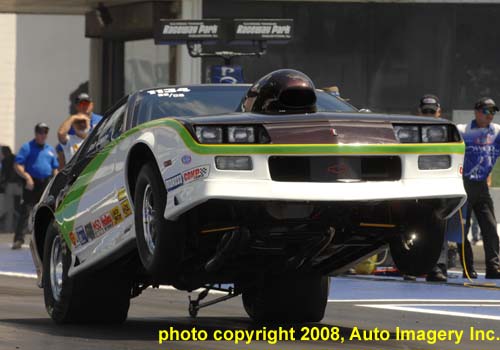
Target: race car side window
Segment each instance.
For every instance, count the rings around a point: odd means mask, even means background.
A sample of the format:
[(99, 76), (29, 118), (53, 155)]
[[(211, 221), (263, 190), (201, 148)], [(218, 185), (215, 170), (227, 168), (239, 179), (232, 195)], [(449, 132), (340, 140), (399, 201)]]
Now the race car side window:
[(106, 118), (93, 135), (93, 139), (90, 141), (91, 143), (88, 148), (88, 152), (91, 153), (101, 150), (113, 140), (120, 136), (123, 131), (126, 103), (118, 108), (107, 118)]

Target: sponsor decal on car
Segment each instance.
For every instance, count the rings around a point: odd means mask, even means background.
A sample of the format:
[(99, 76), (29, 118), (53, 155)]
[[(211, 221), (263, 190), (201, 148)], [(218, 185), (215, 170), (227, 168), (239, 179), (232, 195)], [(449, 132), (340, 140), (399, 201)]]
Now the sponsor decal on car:
[(166, 186), (167, 191), (170, 191), (182, 186), (184, 182), (183, 183), (183, 178), (181, 174), (178, 174), (165, 180)]
[(172, 165), (172, 160), (167, 160), (163, 162), (164, 167), (166, 168)]
[(204, 178), (208, 177), (209, 173), (210, 167), (209, 165), (204, 165), (189, 170), (184, 172), (182, 175), (183, 180), (185, 184)]
[(113, 221), (112, 217), (108, 212), (100, 217), (100, 221), (102, 222), (102, 226), (103, 225), (105, 230), (108, 230), (113, 227)]
[(125, 217), (129, 217), (132, 213), (132, 211), (129, 200), (127, 199), (120, 203), (123, 213)]
[(82, 245), (88, 242), (88, 238), (86, 234), (85, 230), (83, 226), (80, 226), (75, 229), (80, 245)]
[(182, 156), (181, 160), (184, 165), (187, 165), (191, 163), (192, 159), (191, 155), (186, 155)]
[(113, 219), (113, 224), (116, 225), (117, 225), (123, 221), (123, 218), (121, 213), (120, 206), (115, 206), (115, 207), (111, 209), (110, 213)]
[(78, 246), (78, 240), (76, 235), (74, 231), (71, 231), (69, 235), (70, 241), (71, 241), (73, 246), (76, 247)]
[(127, 198), (127, 193), (125, 188), (123, 187), (119, 189), (118, 192), (117, 197), (118, 195), (118, 200), (121, 201)]
[(105, 231), (103, 224), (102, 224), (100, 219), (98, 219), (92, 222), (92, 227), (95, 233), (96, 237), (98, 237), (102, 235)]
[(93, 224), (89, 223), (84, 226), (84, 228), (85, 230), (88, 238), (91, 240), (95, 239), (95, 233), (92, 227), (92, 225)]

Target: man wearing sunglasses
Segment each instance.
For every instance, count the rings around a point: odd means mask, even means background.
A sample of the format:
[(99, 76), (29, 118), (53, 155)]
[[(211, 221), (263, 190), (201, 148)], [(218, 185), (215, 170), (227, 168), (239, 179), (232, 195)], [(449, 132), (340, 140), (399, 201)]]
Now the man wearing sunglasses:
[[(486, 279), (500, 279), (499, 238), (497, 232), (497, 224), (494, 212), (493, 202), (489, 192), (488, 179), (500, 153), (500, 125), (492, 123), (494, 116), (499, 109), (493, 99), (485, 97), (477, 101), (474, 107), (475, 117), (469, 124), (456, 125), (463, 136), (466, 147), (463, 170), (464, 187), (468, 197), (468, 206), (465, 233), (469, 231), (471, 211), (476, 215), (483, 237), (486, 267)], [(465, 257), (461, 257), (461, 262), (465, 261), (464, 270), (466, 267), (470, 277), (477, 278), (477, 274), (474, 268), (472, 249), (469, 240), (465, 237), (464, 244)], [(459, 244), (459, 252), (462, 253), (462, 246)]]
[(33, 207), (39, 200), (43, 192), (51, 177), (57, 174), (58, 162), (55, 149), (50, 145), (46, 143), (49, 130), (48, 124), (43, 123), (38, 123), (35, 127), (35, 137), (30, 141), (22, 145), (15, 159), (14, 167), (16, 171), (25, 181), (25, 186), (23, 192), (23, 199), (18, 223), (15, 230), (14, 241), (12, 249), (20, 249), (24, 241), (25, 234), (27, 230), (29, 216)]
[(61, 170), (70, 159), (93, 128), (99, 123), (102, 118), (100, 115), (93, 113), (94, 105), (90, 96), (86, 93), (80, 93), (75, 100), (75, 104), (74, 106), (77, 113), (68, 117), (61, 125), (58, 131), (58, 135), (59, 143), (56, 148)]
[[(60, 151), (62, 151), (63, 157), (59, 156), (60, 170), (68, 162), (69, 162), (88, 135), (90, 128), (90, 119), (84, 114), (75, 114), (63, 122), (57, 133), (60, 144)], [(74, 130), (73, 134), (69, 133), (70, 129)]]
[[(90, 122), (90, 131), (99, 123), (103, 116), (97, 114), (93, 112), (94, 104), (90, 96), (86, 93), (82, 93), (77, 96), (75, 103), (75, 108), (78, 114), (85, 115), (89, 118)], [(68, 131), (70, 135), (75, 134), (75, 130), (76, 129), (72, 128)]]

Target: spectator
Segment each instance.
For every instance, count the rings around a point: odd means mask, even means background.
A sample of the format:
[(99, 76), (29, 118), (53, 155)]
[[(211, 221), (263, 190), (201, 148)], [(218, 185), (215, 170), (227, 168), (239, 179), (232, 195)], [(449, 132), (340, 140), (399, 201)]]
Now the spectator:
[[(429, 282), (447, 282), (447, 269), (448, 247), (448, 242), (445, 240), (442, 247), (441, 254), (437, 263), (431, 271), (427, 273), (426, 280)], [(440, 118), (442, 111), (439, 99), (437, 96), (431, 94), (427, 94), (421, 97), (418, 112), (419, 115), (437, 118)]]
[[(466, 146), (463, 170), (464, 187), (468, 197), (468, 206), (465, 233), (469, 231), (471, 211), (476, 215), (483, 238), (483, 246), (485, 254), (486, 272), (486, 279), (500, 279), (499, 238), (497, 232), (497, 224), (494, 212), (493, 202), (489, 192), (488, 178), (500, 153), (500, 125), (492, 123), (495, 113), (500, 110), (491, 98), (484, 97), (477, 101), (474, 107), (475, 117), (470, 123), (457, 126), (462, 135)], [(464, 277), (466, 277), (465, 268), (469, 273), (470, 277), (477, 278), (477, 274), (474, 268), (473, 256), (470, 242), (466, 235), (463, 242), (458, 248), (461, 255), (463, 243), (465, 255), (461, 260), (464, 270)]]
[[(94, 104), (90, 96), (86, 93), (80, 93), (75, 101), (75, 108), (78, 114), (83, 114), (88, 116), (90, 120), (90, 131), (99, 123), (103, 116), (93, 113)], [(73, 127), (71, 127), (68, 133), (71, 135), (76, 133)]]
[(16, 204), (22, 194), (22, 178), (15, 172), (14, 167), (15, 156), (9, 146), (2, 146), (1, 151), (2, 158), (1, 165), (2, 169), (0, 179), (5, 195), (4, 205), (5, 219), (5, 228), (7, 232), (14, 232), (14, 225), (15, 211), (17, 206)]
[[(69, 162), (87, 136), (90, 130), (90, 117), (86, 114), (77, 114), (69, 117), (62, 123), (58, 131), (58, 137), (61, 149), (64, 157), (60, 157), (60, 152), (58, 152), (59, 158), (59, 162), (63, 161), (65, 163), (59, 166), (62, 168), (66, 162)], [(74, 129), (74, 134), (69, 134), (70, 129)]]
[[(93, 112), (94, 105), (92, 100), (90, 96), (86, 93), (80, 93), (75, 100), (75, 110), (77, 111), (76, 115), (86, 115), (90, 121), (90, 128), (87, 133), (87, 134), (102, 120), (102, 116), (97, 114)], [(61, 142), (56, 148), (58, 160), (60, 165), (58, 170), (61, 170), (70, 159), (65, 158), (65, 150), (64, 152)], [(76, 131), (72, 124), (67, 134), (68, 136), (75, 135)], [(71, 116), (65, 121), (68, 121), (72, 116)]]
[(15, 159), (15, 170), (25, 181), (25, 186), (23, 192), (23, 200), (20, 213), (20, 217), (15, 231), (14, 242), (11, 249), (20, 249), (24, 241), (25, 234), (27, 230), (29, 216), (33, 207), (39, 200), (47, 184), (52, 176), (57, 174), (58, 162), (55, 149), (46, 143), (49, 130), (48, 124), (42, 123), (38, 123), (35, 127), (35, 135), (34, 139), (22, 145)]

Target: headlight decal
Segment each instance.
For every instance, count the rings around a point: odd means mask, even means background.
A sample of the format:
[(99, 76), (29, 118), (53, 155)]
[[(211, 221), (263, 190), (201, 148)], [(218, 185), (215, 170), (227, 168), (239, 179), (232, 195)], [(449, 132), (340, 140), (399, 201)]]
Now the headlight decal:
[(452, 126), (448, 124), (433, 124), (429, 125), (421, 124), (423, 125), (413, 124), (394, 124), (394, 133), (397, 140), (402, 143), (443, 143), (458, 142), (460, 138), (456, 135), (453, 132)]

